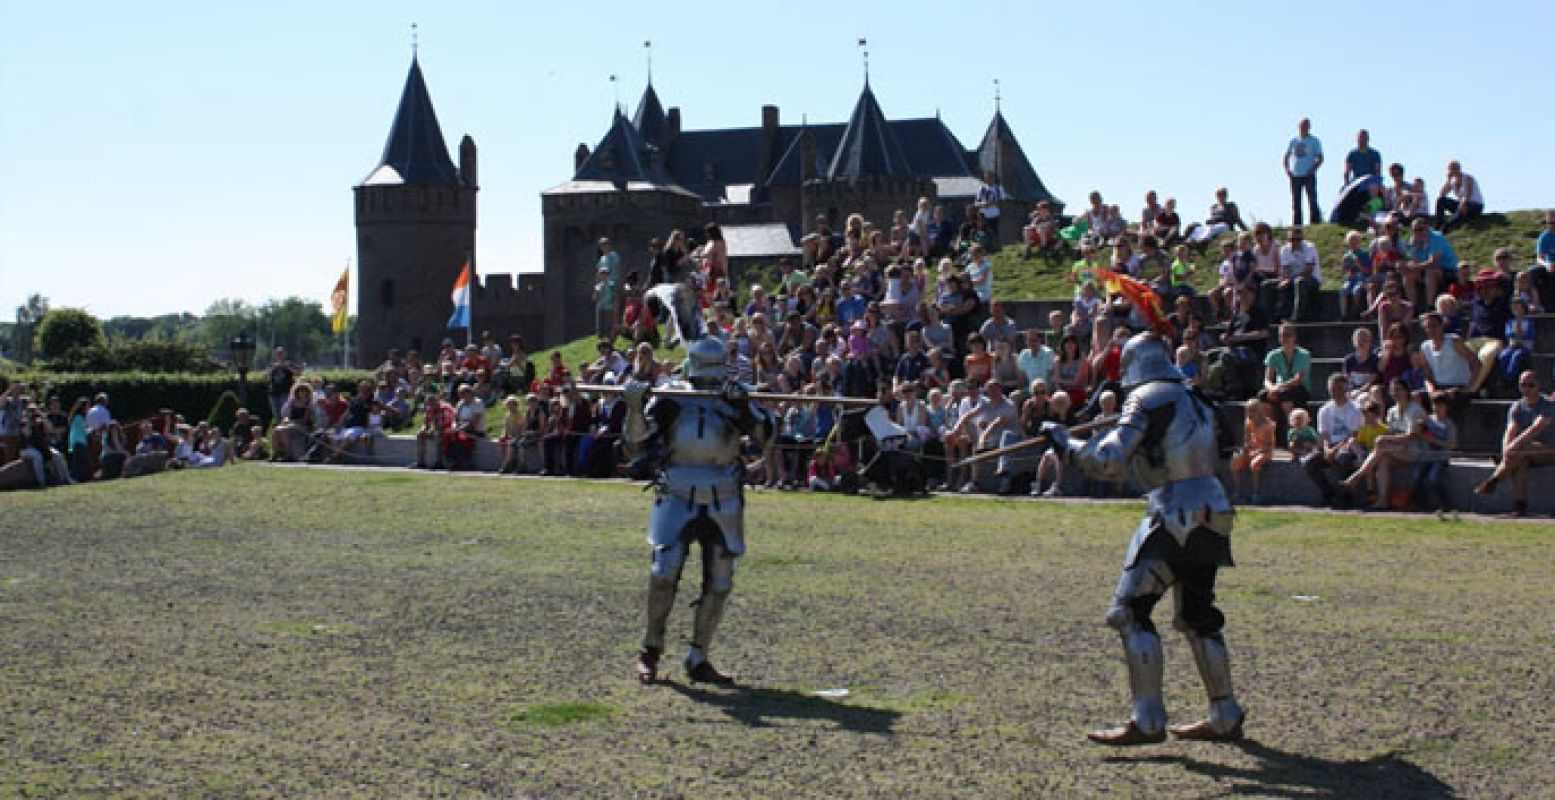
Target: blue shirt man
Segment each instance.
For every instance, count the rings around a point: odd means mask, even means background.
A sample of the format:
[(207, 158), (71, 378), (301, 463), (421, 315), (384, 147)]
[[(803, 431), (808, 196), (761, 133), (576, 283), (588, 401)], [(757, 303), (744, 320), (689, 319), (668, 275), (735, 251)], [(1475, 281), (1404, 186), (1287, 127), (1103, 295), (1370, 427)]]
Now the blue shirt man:
[(1375, 176), (1380, 177), (1382, 157), (1379, 151), (1369, 147), (1369, 132), (1363, 129), (1357, 134), (1357, 147), (1347, 155), (1345, 165), (1345, 180), (1347, 184), (1358, 177)]
[[(1429, 260), (1433, 257), (1437, 257), (1436, 265), (1445, 272), (1456, 273), (1459, 265), (1459, 258), (1449, 240), (1440, 232), (1433, 230), (1423, 231), (1416, 229), (1406, 245), (1405, 254), (1410, 260), (1423, 263)], [(1456, 281), (1455, 277), (1450, 280)]]
[(860, 293), (853, 289), (852, 285), (846, 283), (841, 286), (843, 298), (836, 303), (836, 311), (839, 323), (846, 327), (854, 321), (863, 317), (868, 305), (868, 300)]

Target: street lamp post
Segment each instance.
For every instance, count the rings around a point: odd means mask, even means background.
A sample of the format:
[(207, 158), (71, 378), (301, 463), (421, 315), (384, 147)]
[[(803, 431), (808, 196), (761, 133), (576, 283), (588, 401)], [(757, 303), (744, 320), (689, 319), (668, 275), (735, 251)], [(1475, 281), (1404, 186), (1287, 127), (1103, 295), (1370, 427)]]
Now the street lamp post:
[(248, 336), (246, 332), (239, 332), (233, 339), (230, 344), (232, 355), (239, 377), (239, 393), (241, 402), (245, 408), (248, 404), (247, 388), (248, 390), (247, 377), (256, 348), (254, 340)]

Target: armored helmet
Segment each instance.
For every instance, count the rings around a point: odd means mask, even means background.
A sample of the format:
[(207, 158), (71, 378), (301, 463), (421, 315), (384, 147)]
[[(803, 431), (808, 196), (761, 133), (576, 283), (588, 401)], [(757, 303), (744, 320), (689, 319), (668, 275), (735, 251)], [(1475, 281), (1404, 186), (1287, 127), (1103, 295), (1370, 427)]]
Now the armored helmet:
[(721, 382), (726, 374), (726, 348), (723, 342), (710, 336), (699, 339), (692, 343), (688, 349), (688, 357), (689, 363), (686, 374), (687, 378), (700, 382)]
[(1148, 382), (1167, 380), (1179, 381), (1184, 380), (1184, 376), (1174, 363), (1171, 349), (1166, 340), (1155, 332), (1142, 332), (1131, 337), (1123, 348), (1120, 359), (1121, 383), (1126, 390)]

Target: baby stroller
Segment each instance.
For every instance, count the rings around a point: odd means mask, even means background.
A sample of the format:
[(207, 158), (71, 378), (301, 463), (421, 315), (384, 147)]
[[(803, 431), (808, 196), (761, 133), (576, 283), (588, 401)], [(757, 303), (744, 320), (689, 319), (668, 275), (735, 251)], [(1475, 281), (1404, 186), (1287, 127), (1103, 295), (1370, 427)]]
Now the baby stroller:
[(875, 496), (909, 497), (927, 494), (927, 477), (920, 458), (906, 448), (909, 431), (892, 421), (885, 407), (875, 406), (865, 410), (852, 410), (843, 413), (839, 423), (839, 434), (852, 450), (862, 467), (861, 473)]

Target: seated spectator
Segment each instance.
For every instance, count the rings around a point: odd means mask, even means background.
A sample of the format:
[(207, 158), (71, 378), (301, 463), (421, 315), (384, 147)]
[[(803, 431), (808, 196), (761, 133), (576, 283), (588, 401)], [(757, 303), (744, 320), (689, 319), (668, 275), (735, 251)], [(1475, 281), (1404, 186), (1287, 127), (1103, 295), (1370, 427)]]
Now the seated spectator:
[(1419, 344), (1430, 372), (1425, 386), (1433, 394), (1443, 394), (1455, 403), (1455, 413), (1460, 415), (1474, 395), (1472, 384), (1475, 375), (1480, 369), (1479, 357), (1458, 335), (1447, 332), (1443, 317), (1438, 311), (1424, 315), (1426, 339)]
[(1444, 480), (1445, 470), (1458, 443), (1458, 429), (1451, 417), (1453, 400), (1443, 393), (1435, 393), (1431, 396), (1432, 414), (1423, 421), (1420, 431), (1420, 437), (1423, 442), (1416, 466), (1416, 483), (1423, 496), (1417, 499), (1418, 504), (1428, 509), (1442, 510), (1450, 507), (1450, 499), (1447, 494)]
[(1535, 322), (1528, 316), (1531, 312), (1531, 303), (1525, 295), (1518, 294), (1511, 299), (1512, 318), (1505, 323), (1505, 338), (1504, 347), (1497, 356), (1501, 377), (1509, 384), (1514, 384), (1527, 366), (1533, 354), (1536, 338)]
[(1470, 384), (1470, 391), (1478, 393), (1496, 376), (1495, 367), (1505, 343), (1511, 312), (1507, 294), (1508, 284), (1501, 280), (1493, 270), (1481, 270), (1475, 277), (1475, 293), (1470, 303), (1467, 326), (1466, 345), (1476, 354), (1479, 365)]
[(1501, 461), (1490, 477), (1474, 489), (1477, 495), (1493, 495), (1501, 481), (1510, 479), (1512, 486), (1512, 515), (1521, 516), (1527, 514), (1528, 478), (1530, 469), (1542, 466), (1555, 465), (1555, 402), (1541, 394), (1539, 381), (1534, 371), (1528, 370), (1519, 375), (1517, 384), (1520, 396), (1509, 408), (1502, 440)]
[(1049, 385), (1052, 383), (1057, 354), (1047, 345), (1041, 332), (1034, 328), (1025, 332), (1024, 340), (1026, 347), (1022, 349), (1017, 357), (1019, 369), (1032, 381), (1040, 380)]
[(1248, 499), (1254, 505), (1261, 504), (1261, 484), (1263, 471), (1272, 460), (1276, 438), (1276, 423), (1268, 416), (1267, 405), (1262, 401), (1254, 400), (1247, 405), (1242, 444), (1233, 455), (1229, 467), (1232, 480), (1233, 496), (1238, 499), (1242, 498), (1241, 475), (1244, 471), (1250, 471), (1252, 479), (1252, 492)]
[[(1239, 287), (1251, 283), (1253, 262), (1252, 257), (1242, 258), (1243, 254), (1238, 251), (1238, 242), (1229, 240), (1222, 243), (1220, 249), (1222, 258), (1219, 267), (1219, 279), (1217, 285), (1207, 294), (1216, 323), (1235, 314), (1237, 310)], [(1242, 234), (1250, 240), (1252, 237)]]
[(1302, 469), (1320, 492), (1323, 505), (1332, 506), (1347, 496), (1339, 494), (1330, 478), (1330, 474), (1341, 481), (1348, 478), (1356, 469), (1361, 459), (1354, 437), (1363, 423), (1363, 414), (1350, 399), (1348, 381), (1342, 373), (1335, 373), (1328, 379), (1328, 388), (1331, 399), (1319, 409), (1317, 421), (1319, 448), (1302, 459)]
[(1373, 334), (1369, 328), (1356, 328), (1352, 335), (1353, 350), (1344, 357), (1341, 368), (1349, 381), (1351, 387), (1352, 399), (1358, 400), (1371, 394), (1373, 389), (1381, 388), (1380, 378), (1381, 374), (1377, 352), (1373, 348)]
[(1308, 455), (1318, 449), (1320, 442), (1316, 429), (1312, 426), (1309, 412), (1304, 408), (1297, 408), (1292, 411), (1289, 418), (1289, 428), (1287, 432), (1286, 445), (1294, 460), (1299, 462)]
[(1375, 438), (1363, 463), (1345, 483), (1345, 488), (1358, 495), (1366, 481), (1371, 481), (1377, 496), (1373, 507), (1380, 510), (1387, 507), (1391, 489), (1391, 475), (1394, 468), (1412, 467), (1419, 457), (1421, 442), (1421, 429), (1427, 414), (1421, 405), (1414, 400), (1414, 395), (1402, 381), (1395, 380), (1388, 387), (1394, 403), (1386, 414), (1386, 433)]
[(1433, 298), (1449, 287), (1459, 283), (1459, 258), (1454, 248), (1443, 234), (1432, 229), (1425, 219), (1415, 219), (1411, 225), (1411, 236), (1405, 245), (1400, 273), (1406, 277), (1406, 283), (1413, 278), (1418, 278), (1423, 287), (1425, 298)]
[(1341, 320), (1357, 319), (1363, 310), (1371, 307), (1380, 293), (1380, 286), (1373, 268), (1370, 249), (1366, 247), (1361, 232), (1351, 230), (1345, 237), (1346, 250), (1341, 259), (1341, 267), (1344, 277), (1339, 292)]
[(53, 427), (44, 414), (35, 407), (26, 409), (21, 425), (22, 446), (19, 457), (31, 465), (38, 489), (53, 485), (68, 485), (74, 482), (61, 452), (53, 447)]
[(1555, 209), (1545, 213), (1545, 230), (1540, 233), (1536, 241), (1535, 250), (1535, 265), (1528, 270), (1531, 274), (1532, 287), (1536, 301), (1541, 302), (1546, 301), (1555, 302)]
[(1534, 272), (1529, 269), (1515, 275), (1513, 282), (1513, 297), (1521, 296), (1527, 302), (1530, 314), (1542, 314), (1546, 313), (1540, 294), (1534, 287)]
[(1028, 259), (1032, 257), (1034, 250), (1043, 253), (1051, 252), (1060, 241), (1058, 229), (1058, 218), (1054, 212), (1050, 201), (1043, 200), (1038, 202), (1023, 230), (1023, 237), (1025, 244), (1024, 257)]
[(1176, 210), (1176, 198), (1168, 198), (1163, 209), (1151, 220), (1147, 232), (1155, 237), (1163, 248), (1172, 246), (1182, 237), (1182, 226), (1181, 219)]
[(980, 333), (974, 333), (965, 340), (970, 353), (964, 358), (964, 372), (965, 378), (970, 387), (976, 388), (988, 381), (992, 374), (993, 356), (986, 351), (986, 340)]
[(1216, 202), (1210, 207), (1208, 216), (1202, 225), (1190, 225), (1187, 231), (1187, 241), (1202, 250), (1216, 237), (1234, 228), (1245, 233), (1248, 229), (1241, 218), (1236, 204), (1228, 200), (1228, 190), (1224, 187), (1218, 187), (1215, 192)]
[(1310, 316), (1312, 302), (1321, 285), (1321, 272), (1318, 252), (1312, 243), (1305, 241), (1305, 231), (1297, 225), (1288, 230), (1288, 243), (1279, 250), (1279, 274), (1273, 279), (1264, 281), (1260, 288), (1260, 302), (1273, 319), (1285, 321), (1302, 322)]
[(1292, 409), (1297, 406), (1304, 406), (1311, 398), (1310, 391), (1311, 353), (1299, 345), (1297, 331), (1294, 325), (1287, 323), (1279, 327), (1279, 347), (1269, 352), (1265, 358), (1265, 371), (1263, 387), (1257, 399), (1277, 405), (1280, 417), (1287, 420)]
[(417, 434), (416, 467), (430, 469), (443, 469), (447, 463), (444, 458), (445, 447), (444, 442), (454, 425), (454, 412), (452, 407), (443, 402), (437, 393), (428, 393), (425, 398), (424, 417), (423, 423)]
[(298, 382), (280, 409), (280, 415), (271, 435), (271, 461), (295, 461), (304, 457), (308, 452), (313, 434), (324, 426), (324, 421), (315, 406), (313, 387), (305, 382)]
[[(996, 447), (1002, 434), (1008, 431), (1019, 433), (1019, 420), (1017, 408), (1004, 396), (1003, 388), (997, 381), (989, 381), (982, 386), (982, 397), (969, 412), (960, 419), (953, 433), (966, 439), (971, 445), (971, 453), (977, 453)], [(978, 465), (969, 466), (966, 479), (960, 489), (963, 494), (977, 491)]]
[[(98, 470), (94, 477), (98, 480), (111, 480), (121, 476), (125, 464), (130, 454), (125, 435), (119, 422), (113, 421), (105, 428), (101, 439), (102, 443), (98, 459)], [(251, 435), (257, 439), (263, 440), (256, 426)]]
[(1386, 340), (1393, 327), (1398, 326), (1401, 330), (1414, 319), (1415, 306), (1403, 298), (1400, 284), (1394, 278), (1389, 278), (1384, 284), (1378, 299), (1364, 312), (1362, 316), (1376, 316), (1379, 334)]
[(1058, 359), (1053, 364), (1053, 385), (1068, 395), (1072, 404), (1083, 405), (1091, 384), (1091, 362), (1080, 349), (1080, 338), (1069, 332), (1059, 343)]
[(1447, 174), (1436, 203), (1436, 226), (1444, 234), (1456, 226), (1482, 215), (1484, 208), (1484, 200), (1480, 185), (1474, 177), (1463, 172), (1459, 161), (1453, 160), (1447, 166)]
[(374, 393), (372, 381), (363, 380), (358, 385), (348, 404), (340, 424), (332, 460), (341, 461), (351, 456), (353, 451), (370, 461), (374, 456), (377, 439), (384, 435), (382, 427), (384, 416)]
[(1003, 339), (995, 345), (991, 376), (991, 380), (1002, 385), (1007, 396), (1027, 386), (1030, 382), (1030, 377), (1019, 367), (1019, 362), (1013, 352), (1011, 339)]
[(808, 467), (808, 485), (811, 490), (820, 492), (837, 491), (849, 491), (851, 486), (856, 486), (857, 479), (849, 447), (845, 442), (838, 440), (828, 440), (816, 449)]
[(1190, 298), (1196, 295), (1190, 281), (1192, 277), (1197, 271), (1197, 267), (1190, 261), (1187, 247), (1183, 245), (1177, 245), (1173, 251), (1174, 255), (1170, 265), (1164, 292), (1157, 291), (1165, 299), (1173, 301), (1182, 298)]
[[(1053, 498), (1063, 496), (1064, 466), (1064, 459), (1055, 449), (1049, 448), (1043, 452), (1032, 487), (1032, 495)], [(1073, 402), (1068, 393), (1061, 390), (1053, 393), (1049, 399), (1047, 417), (1052, 420), (1067, 425), (1073, 422)], [(1044, 490), (1043, 485), (1049, 475), (1051, 479)]]

